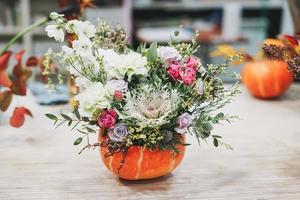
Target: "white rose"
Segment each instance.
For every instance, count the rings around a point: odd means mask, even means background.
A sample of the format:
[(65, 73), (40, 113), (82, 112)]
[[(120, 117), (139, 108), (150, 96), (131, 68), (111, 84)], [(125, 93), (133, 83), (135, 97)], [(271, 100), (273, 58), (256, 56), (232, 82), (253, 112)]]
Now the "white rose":
[(45, 29), (45, 30), (47, 33), (48, 37), (51, 37), (49, 38), (53, 37), (56, 41), (61, 42), (65, 41), (64, 40), (64, 36), (65, 38), (64, 32), (60, 26), (58, 25), (48, 25)]
[(159, 57), (168, 62), (171, 62), (180, 60), (182, 58), (178, 51), (175, 48), (167, 46), (163, 46), (158, 48), (158, 53)]

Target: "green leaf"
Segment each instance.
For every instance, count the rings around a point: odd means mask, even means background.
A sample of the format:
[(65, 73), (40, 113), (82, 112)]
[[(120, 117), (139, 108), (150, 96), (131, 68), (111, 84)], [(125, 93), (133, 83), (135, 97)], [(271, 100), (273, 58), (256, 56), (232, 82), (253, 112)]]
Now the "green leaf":
[(68, 123), (68, 126), (71, 126), (72, 125), (72, 121), (71, 119)]
[(74, 142), (73, 145), (78, 145), (82, 142), (82, 138), (81, 137), (77, 138)]
[(92, 133), (96, 133), (97, 132), (93, 129), (88, 127), (85, 127), (88, 132)]
[(215, 137), (213, 140), (213, 143), (215, 147), (218, 147), (219, 143), (217, 139)]
[(220, 118), (224, 118), (225, 114), (224, 116), (224, 113), (218, 113), (216, 117), (217, 118), (222, 119)]
[(222, 136), (216, 135), (212, 135), (213, 138), (222, 138)]
[(73, 119), (67, 115), (66, 115), (62, 113), (61, 112), (61, 116), (65, 119), (69, 121)]
[(155, 42), (151, 44), (147, 52), (147, 60), (150, 62), (152, 62), (156, 60), (157, 56), (157, 43)]
[(87, 122), (89, 122), (89, 118), (87, 117), (82, 117), (82, 121)]
[(78, 109), (74, 109), (74, 111), (73, 112), (77, 119), (80, 120), (80, 115)]
[(50, 119), (53, 120), (57, 121), (58, 119), (55, 115), (48, 113), (46, 113), (45, 116)]

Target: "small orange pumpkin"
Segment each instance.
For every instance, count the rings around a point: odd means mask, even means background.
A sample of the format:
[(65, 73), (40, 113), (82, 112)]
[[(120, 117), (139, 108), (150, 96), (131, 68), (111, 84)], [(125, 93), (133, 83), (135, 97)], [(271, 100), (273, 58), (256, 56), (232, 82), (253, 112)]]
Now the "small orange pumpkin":
[[(128, 180), (138, 180), (151, 179), (166, 175), (175, 169), (183, 159), (185, 152), (185, 146), (181, 145), (177, 146), (179, 153), (177, 154), (170, 150), (150, 150), (144, 147), (134, 146), (129, 147), (125, 157), (123, 153), (119, 152), (112, 155), (106, 156), (109, 152), (107, 146), (100, 147), (100, 153), (102, 160), (107, 168), (114, 174), (118, 177)], [(105, 140), (99, 132), (99, 143), (103, 142)], [(182, 140), (185, 140), (184, 135)]]
[(288, 67), (286, 63), (281, 61), (263, 60), (261, 61), (249, 62), (245, 64), (242, 73), (242, 80), (244, 84), (252, 94), (253, 96), (264, 99), (277, 97), (283, 94), (289, 87), (293, 81), (293, 74), (288, 71)]

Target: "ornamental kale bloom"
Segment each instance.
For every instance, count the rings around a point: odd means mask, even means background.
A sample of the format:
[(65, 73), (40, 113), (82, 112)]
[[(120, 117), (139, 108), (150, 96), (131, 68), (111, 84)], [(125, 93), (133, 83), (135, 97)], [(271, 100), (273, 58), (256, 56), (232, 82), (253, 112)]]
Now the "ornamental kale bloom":
[(123, 139), (127, 137), (128, 133), (128, 131), (127, 127), (123, 124), (117, 124), (114, 128), (110, 130), (108, 134), (111, 141), (112, 140), (118, 142), (122, 141)]
[(176, 122), (177, 126), (175, 129), (177, 133), (185, 133), (187, 130), (187, 128), (190, 124), (191, 126), (192, 120), (191, 115), (187, 113), (184, 113), (178, 117)]

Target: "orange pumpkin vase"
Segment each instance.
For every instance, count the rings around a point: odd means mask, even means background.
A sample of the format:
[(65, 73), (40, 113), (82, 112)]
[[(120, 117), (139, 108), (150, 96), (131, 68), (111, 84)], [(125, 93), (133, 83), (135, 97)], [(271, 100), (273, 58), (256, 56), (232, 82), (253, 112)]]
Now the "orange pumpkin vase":
[[(115, 175), (123, 179), (130, 180), (140, 180), (151, 179), (166, 175), (175, 169), (179, 165), (183, 158), (185, 153), (185, 146), (181, 145), (177, 145), (177, 149), (179, 150), (179, 153), (176, 153), (170, 150), (150, 150), (144, 147), (136, 146), (132, 146), (128, 149), (126, 154), (119, 152), (115, 153), (112, 155), (108, 155), (109, 153), (107, 146), (100, 146), (100, 153), (102, 160), (107, 168), (109, 170)], [(99, 143), (101, 144), (105, 139), (99, 133)], [(182, 140), (185, 140), (184, 135)]]
[(262, 61), (249, 62), (245, 64), (242, 73), (242, 80), (244, 84), (253, 96), (264, 99), (279, 97), (281, 95), (287, 90), (293, 81), (293, 74), (288, 71), (288, 67), (286, 63), (281, 61), (262, 60)]

